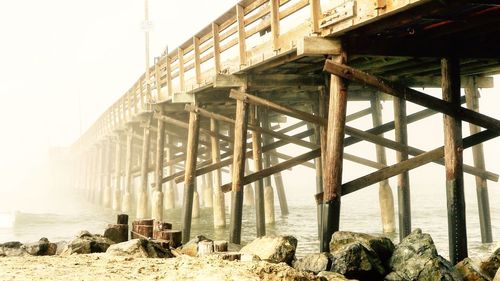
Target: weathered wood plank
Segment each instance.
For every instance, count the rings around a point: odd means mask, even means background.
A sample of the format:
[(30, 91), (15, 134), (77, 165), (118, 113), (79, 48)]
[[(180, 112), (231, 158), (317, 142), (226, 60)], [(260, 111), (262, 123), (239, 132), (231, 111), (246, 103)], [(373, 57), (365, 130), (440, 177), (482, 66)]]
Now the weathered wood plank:
[(500, 133), (500, 121), (493, 118), (468, 109), (463, 108), (458, 104), (456, 105), (446, 101), (431, 96), (387, 80), (347, 66), (336, 63), (328, 59), (325, 63), (324, 70), (332, 74), (338, 75), (346, 79), (360, 82), (374, 87), (385, 93), (395, 96), (428, 108), (448, 115)]

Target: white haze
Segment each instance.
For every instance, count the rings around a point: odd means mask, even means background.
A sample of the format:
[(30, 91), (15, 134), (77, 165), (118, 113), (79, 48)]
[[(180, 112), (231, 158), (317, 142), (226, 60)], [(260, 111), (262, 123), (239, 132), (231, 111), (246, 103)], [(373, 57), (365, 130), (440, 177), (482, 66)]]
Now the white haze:
[[(137, 0), (0, 0), (0, 130), (0, 210), (31, 208), (38, 204), (47, 204), (39, 199), (57, 196), (47, 188), (47, 160), (48, 148), (52, 146), (70, 146), (96, 119), (108, 106), (124, 93), (144, 71), (144, 40), (140, 25), (143, 19), (143, 0)], [(202, 1), (150, 0), (150, 17), (154, 24), (154, 29), (151, 34), (151, 58), (161, 54), (167, 45), (173, 49), (218, 16), (235, 4), (235, 0)], [(432, 187), (437, 188), (441, 197), (444, 191), (444, 169), (435, 165), (429, 165), (412, 172), (412, 185), (416, 190), (412, 192), (412, 203), (416, 210), (427, 194), (433, 195)], [(431, 149), (442, 145), (442, 119), (440, 115), (410, 127), (410, 144), (423, 149)], [(309, 170), (300, 167), (297, 172), (286, 172), (285, 183), (293, 187), (302, 188), (301, 192), (289, 193), (290, 199), (302, 204), (313, 204), (312, 193), (314, 174)], [(498, 89), (482, 90), (481, 111), (500, 120), (500, 113), (497, 108), (500, 103)], [(487, 168), (499, 174), (500, 139), (495, 139), (485, 144)], [(371, 170), (346, 162), (345, 179), (352, 179)], [(374, 159), (373, 145), (363, 144), (347, 150)], [(497, 209), (500, 204), (499, 184), (489, 182), (491, 193), (491, 206)], [(384, 121), (392, 120), (392, 103), (384, 102)], [(466, 176), (468, 200), (474, 197), (473, 178)], [(355, 124), (360, 128), (369, 128), (371, 118), (364, 118)], [(365, 108), (368, 104), (349, 103), (349, 110)], [(466, 151), (466, 162), (471, 163), (470, 151)], [(373, 196), (377, 193), (372, 189), (363, 194)], [(498, 224), (498, 216), (492, 216), (493, 225)], [(464, 135), (468, 135), (468, 124), (464, 123)], [(419, 197), (421, 189), (432, 190)], [(389, 159), (393, 164), (394, 154), (389, 152)], [(415, 111), (418, 107), (410, 106), (409, 111)], [(439, 95), (439, 91), (433, 90), (432, 94)], [(497, 76), (494, 84), (500, 84)], [(303, 193), (308, 199), (304, 201)], [(391, 133), (385, 135), (392, 138)]]

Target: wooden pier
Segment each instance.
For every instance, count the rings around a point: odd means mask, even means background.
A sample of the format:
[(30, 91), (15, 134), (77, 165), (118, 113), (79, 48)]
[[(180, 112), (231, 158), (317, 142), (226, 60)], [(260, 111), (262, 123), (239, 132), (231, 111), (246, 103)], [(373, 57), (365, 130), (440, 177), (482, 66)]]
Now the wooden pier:
[[(176, 49), (157, 57), (154, 64), (123, 96), (110, 106), (73, 146), (77, 184), (93, 202), (145, 219), (162, 220), (164, 208), (174, 208), (178, 185), (183, 187), (182, 212), (182, 237), (184, 242), (189, 240), (194, 205), (198, 204), (197, 177), (205, 177), (209, 192), (213, 195), (214, 227), (226, 227), (225, 206), (230, 205), (230, 242), (240, 243), (244, 196), (255, 195), (257, 236), (266, 235), (266, 221), (274, 218), (272, 205), (276, 194), (283, 215), (294, 210), (287, 205), (286, 190), (279, 172), (302, 164), (316, 170), (316, 185), (308, 187), (318, 203), (318, 230), (321, 251), (327, 250), (331, 235), (339, 229), (341, 197), (379, 182), (383, 231), (395, 232), (394, 200), (398, 205), (399, 234), (402, 239), (414, 227), (411, 222), (409, 171), (432, 162), (445, 165), (448, 217), (450, 260), (455, 263), (467, 256), (467, 241), (463, 173), (473, 174), (476, 178), (482, 242), (492, 242), (487, 181), (498, 181), (498, 175), (486, 170), (481, 143), (500, 135), (500, 121), (478, 112), (479, 88), (493, 88), (492, 75), (500, 72), (500, 2), (490, 0), (242, 0)], [(438, 113), (443, 114), (444, 130), (432, 133), (444, 135), (444, 145), (428, 152), (409, 145), (407, 125)], [(349, 182), (342, 181), (343, 160), (353, 161), (376, 170)], [(376, 144), (377, 161), (343, 152), (343, 148), (361, 141)], [(380, 100), (393, 100), (394, 121), (382, 123)], [(348, 122), (372, 114), (373, 129), (361, 130), (350, 126)], [(289, 143), (310, 150), (293, 158), (276, 150)], [(350, 101), (368, 101), (370, 107), (347, 116), (346, 110)], [(442, 100), (418, 91), (417, 87), (442, 87)], [(462, 152), (471, 147), (475, 158), (473, 166), (463, 165)], [(406, 101), (425, 107), (422, 111), (407, 115)], [(387, 163), (386, 149), (397, 150), (397, 163)], [(398, 176), (396, 201), (387, 179)], [(230, 166), (232, 182), (222, 183), (221, 172)], [(462, 120), (470, 124), (471, 136), (462, 137)], [(138, 193), (132, 190), (134, 176), (141, 178)], [(250, 183), (256, 183), (254, 193), (245, 194)], [(295, 124), (286, 123), (287, 116), (301, 120)], [(224, 202), (225, 192), (231, 192), (231, 204)], [(383, 136), (394, 131), (395, 141)], [(466, 97), (461, 97), (461, 88), (465, 89)], [(276, 186), (271, 185), (270, 177), (274, 177)]]

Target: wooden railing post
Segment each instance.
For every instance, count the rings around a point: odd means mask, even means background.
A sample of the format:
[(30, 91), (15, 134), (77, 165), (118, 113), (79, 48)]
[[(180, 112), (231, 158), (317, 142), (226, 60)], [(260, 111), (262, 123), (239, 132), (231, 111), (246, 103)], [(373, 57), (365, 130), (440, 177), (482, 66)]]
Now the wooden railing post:
[(270, 2), (271, 27), (273, 52), (274, 51), (279, 51), (279, 44), (278, 40), (280, 35), (280, 14), (279, 16), (280, 1), (278, 0), (269, 0)]
[(244, 18), (245, 14), (244, 13), (244, 8), (240, 5), (236, 5), (237, 24), (239, 53), (239, 57), (240, 67), (241, 68), (247, 65), (246, 48), (246, 36)]
[(200, 50), (200, 40), (197, 36), (193, 37), (194, 55), (194, 59), (195, 77), (196, 83), (200, 86), (202, 82), (201, 77), (201, 69)]
[(212, 28), (213, 48), (214, 68), (215, 74), (219, 74), (221, 70), (220, 51), (220, 42), (219, 29), (219, 25), (214, 22), (213, 24), (212, 22)]
[(180, 92), (184, 92), (185, 90), (184, 63), (184, 51), (180, 48), (178, 48), (178, 60), (177, 58), (178, 66), (178, 72), (179, 82)]
[(320, 0), (309, 0), (309, 3), (311, 11), (311, 21), (312, 33), (317, 34), (320, 32), (321, 9), (321, 7)]

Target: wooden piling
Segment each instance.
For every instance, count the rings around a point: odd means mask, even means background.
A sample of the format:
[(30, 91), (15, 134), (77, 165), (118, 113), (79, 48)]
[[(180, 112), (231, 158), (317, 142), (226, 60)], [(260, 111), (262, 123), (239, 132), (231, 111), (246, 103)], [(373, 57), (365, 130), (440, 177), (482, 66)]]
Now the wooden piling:
[[(163, 192), (162, 187), (164, 155), (165, 139), (165, 123), (158, 119), (157, 128), (156, 155), (155, 168), (155, 187), (153, 192), (152, 209), (152, 218), (157, 221), (163, 221)], [(162, 112), (160, 110), (160, 115)]]
[[(492, 237), (491, 222), (489, 202), (487, 179), (483, 177), (475, 176), (477, 200), (481, 235), (481, 239), (483, 243), (489, 243), (493, 241)], [(467, 106), (470, 109), (479, 112), (479, 93), (475, 82), (475, 78), (472, 78), (465, 86), (465, 90)], [(474, 166), (482, 170), (486, 170), (482, 143), (472, 147), (472, 150)], [(480, 127), (470, 123), (469, 126), (471, 136), (481, 131)]]
[(115, 212), (120, 210), (121, 202), (120, 198), (121, 186), (121, 178), (122, 172), (121, 168), (122, 154), (122, 145), (120, 141), (121, 139), (120, 134), (118, 134), (116, 138), (115, 149), (115, 178), (114, 176), (115, 181), (114, 188), (112, 194), (112, 208)]
[(187, 139), (186, 153), (187, 155), (185, 165), (185, 183), (182, 214), (182, 242), (184, 243), (189, 241), (190, 235), (194, 192), (196, 183), (196, 177), (194, 173), (196, 169), (196, 165), (198, 148), (198, 144), (200, 125), (200, 120), (198, 114), (191, 112), (189, 114), (188, 141)]
[(122, 206), (122, 212), (126, 213), (130, 213), (131, 209), (131, 191), (133, 182), (132, 181), (132, 156), (133, 146), (132, 148), (133, 142), (133, 128), (129, 127), (127, 131), (126, 147), (125, 158), (125, 183), (123, 195)]
[(247, 132), (248, 110), (248, 104), (241, 100), (237, 100), (236, 113), (236, 120), (234, 130), (234, 148), (232, 174), (231, 210), (230, 231), (229, 240), (231, 243), (240, 244), (241, 240), (241, 231), (243, 202), (243, 185), (242, 180), (244, 176), (245, 169), (246, 147)]
[[(176, 194), (176, 185), (174, 180), (166, 182), (166, 190), (164, 196), (165, 196), (164, 201), (165, 209), (170, 210), (175, 208)], [(173, 136), (166, 134), (165, 139), (167, 146), (165, 151), (166, 155), (166, 161), (168, 162), (172, 160), (174, 153), (172, 147), (173, 143)], [(167, 167), (167, 173), (169, 177), (175, 173), (175, 168), (174, 164), (168, 164)], [(163, 179), (162, 180), (163, 183)]]
[(137, 208), (136, 217), (144, 219), (148, 217), (148, 207), (147, 209), (148, 201), (148, 174), (150, 150), (150, 130), (151, 120), (149, 116), (142, 124), (143, 128), (143, 140), (142, 144), (141, 165), (141, 174), (140, 172), (141, 184), (137, 198)]
[[(400, 241), (405, 237), (411, 233), (411, 208), (410, 191), (409, 172), (406, 171), (398, 175), (398, 199), (399, 221), (399, 233)], [(395, 131), (395, 141), (396, 141), (406, 146), (408, 145), (407, 118), (406, 107), (406, 101), (397, 97), (393, 98), (394, 109)], [(396, 159), (398, 163), (408, 160), (408, 149), (404, 149), (396, 152)]]
[[(249, 207), (255, 206), (254, 205), (254, 199), (255, 201), (254, 194), (254, 189), (252, 185), (253, 184), (246, 184), (244, 187), (244, 191), (243, 189), (244, 194), (243, 199), (244, 197), (243, 205)], [(247, 158), (245, 166), (245, 176), (246, 176), (252, 173), (249, 166), (249, 162)]]
[[(263, 194), (265, 210), (265, 224), (274, 224), (275, 222), (274, 192), (274, 189), (272, 185), (271, 177), (264, 177), (264, 194)], [(265, 107), (261, 107), (261, 125), (264, 130), (269, 130), (269, 110)], [(264, 169), (270, 168), (272, 164), (271, 163), (271, 158), (270, 151), (269, 151), (265, 153), (264, 152), (262, 161)], [(272, 142), (272, 138), (267, 134), (263, 134), (263, 142), (264, 146), (268, 145)]]
[[(214, 183), (213, 196), (213, 200), (214, 208), (213, 206), (214, 226), (216, 228), (226, 227), (225, 210), (225, 201), (224, 194), (221, 189), (222, 181), (222, 177), (220, 169), (216, 169), (212, 172)], [(212, 164), (220, 162), (220, 152), (219, 141), (218, 137), (215, 135), (211, 137), (211, 154)], [(211, 118), (210, 121), (210, 130), (215, 132), (219, 132), (219, 128), (218, 123), (215, 119)]]
[[(324, 206), (324, 217), (322, 229), (323, 231), (321, 242), (321, 251), (329, 251), (329, 244), (332, 234), (339, 229), (341, 194), (344, 137), (347, 102), (347, 90), (341, 77), (335, 75), (331, 75), (330, 80), (330, 95), (329, 104), (327, 141), (324, 172), (324, 194), (323, 198)], [(338, 59), (339, 63), (343, 64), (347, 60), (344, 53)]]
[[(450, 260), (454, 265), (468, 256), (466, 227), (465, 206), (463, 176), (463, 147), (461, 129), (461, 120), (460, 120), (445, 114), (444, 119), (444, 124), (445, 144), (444, 148), (446, 173), (446, 187), (448, 214), (449, 248)], [(460, 105), (460, 77), (459, 60), (455, 56), (441, 59), (442, 84), (443, 100), (451, 103), (458, 108)]]
[[(255, 182), (255, 199), (256, 221), (256, 236), (259, 237), (266, 235), (265, 222), (264, 190), (263, 181), (262, 179)], [(263, 169), (262, 162), (262, 141), (260, 132), (252, 131), (252, 147), (253, 155), (254, 171), (257, 172)], [(258, 126), (259, 122), (259, 113), (258, 109), (255, 105), (254, 109), (251, 113), (250, 124)]]
[(113, 151), (112, 143), (110, 139), (108, 139), (105, 144), (105, 157), (103, 165), (104, 165), (104, 182), (103, 180), (104, 185), (102, 191), (102, 203), (105, 208), (107, 208), (111, 207), (112, 189), (111, 189), (112, 167), (113, 162), (112, 159), (112, 149)]
[[(379, 200), (382, 223), (383, 233), (395, 233), (395, 218), (394, 203), (393, 194), (388, 180), (384, 180), (379, 183)], [(378, 95), (374, 95), (370, 101), (372, 110), (372, 121), (374, 128), (383, 124), (382, 117), (382, 106), (379, 99)], [(387, 165), (386, 152), (385, 148), (380, 145), (375, 145), (376, 154), (377, 162), (383, 165)], [(384, 137), (382, 133), (380, 136)]]

